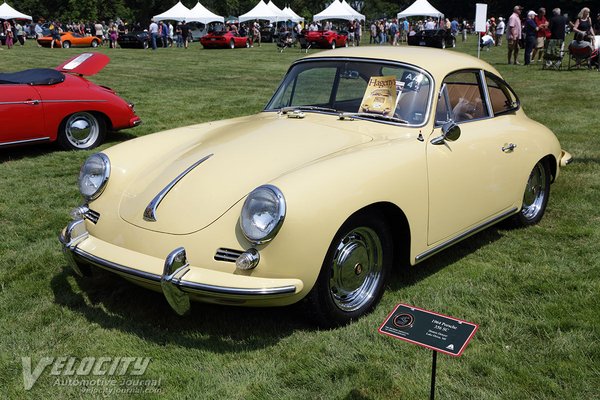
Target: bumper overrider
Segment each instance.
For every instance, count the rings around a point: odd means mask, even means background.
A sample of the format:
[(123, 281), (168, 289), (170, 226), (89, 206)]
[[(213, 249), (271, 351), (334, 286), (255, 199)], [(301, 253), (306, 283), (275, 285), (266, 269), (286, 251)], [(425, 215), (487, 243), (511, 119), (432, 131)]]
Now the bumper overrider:
[[(190, 310), (190, 295), (202, 300), (216, 299), (235, 304), (242, 304), (247, 302), (257, 305), (257, 301), (289, 297), (299, 293), (303, 287), (302, 281), (295, 279), (270, 279), (239, 275), (235, 275), (191, 266), (188, 262), (185, 249), (181, 247), (174, 249), (165, 259), (161, 275), (121, 264), (117, 261), (96, 256), (81, 248), (87, 242), (97, 240), (88, 233), (83, 219), (78, 219), (69, 223), (61, 233), (59, 239), (62, 244), (63, 252), (68, 263), (79, 276), (84, 276), (79, 265), (93, 265), (118, 274), (128, 279), (158, 288), (165, 296), (169, 304), (177, 314), (183, 315)], [(225, 286), (211, 283), (211, 280), (222, 282), (224, 277), (232, 281), (233, 286)], [(208, 277), (202, 283), (195, 278), (204, 274)], [(104, 242), (104, 246), (111, 246), (118, 247)]]

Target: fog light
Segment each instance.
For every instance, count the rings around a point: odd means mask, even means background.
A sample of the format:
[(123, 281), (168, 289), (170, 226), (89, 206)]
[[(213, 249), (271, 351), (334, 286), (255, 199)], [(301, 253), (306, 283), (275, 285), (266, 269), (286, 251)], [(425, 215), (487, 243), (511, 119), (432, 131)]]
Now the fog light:
[(76, 220), (83, 219), (85, 214), (89, 211), (89, 207), (85, 206), (87, 205), (82, 205), (71, 210), (70, 213), (72, 220)]
[(260, 260), (260, 256), (258, 251), (254, 248), (250, 248), (250, 249), (243, 253), (237, 258), (236, 263), (236, 268), (243, 270), (249, 270), (255, 268), (258, 264)]

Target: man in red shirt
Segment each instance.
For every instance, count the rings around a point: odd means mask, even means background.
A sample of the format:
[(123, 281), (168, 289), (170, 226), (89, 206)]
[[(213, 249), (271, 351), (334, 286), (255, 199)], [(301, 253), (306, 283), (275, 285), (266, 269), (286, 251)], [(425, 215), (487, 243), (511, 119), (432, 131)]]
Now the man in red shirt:
[(545, 18), (546, 11), (543, 7), (539, 9), (538, 14), (534, 19), (537, 27), (539, 28), (537, 32), (536, 45), (534, 49), (532, 54), (531, 61), (535, 63), (536, 53), (538, 56), (538, 61), (541, 61), (543, 56), (545, 45), (545, 40), (550, 37), (549, 25), (549, 21)]
[(508, 41), (508, 64), (511, 64), (511, 56), (514, 56), (513, 60), (515, 65), (520, 64), (517, 60), (518, 53), (519, 47), (519, 42), (522, 37), (522, 30), (520, 16), (522, 10), (522, 6), (514, 6), (513, 12), (508, 21), (507, 37)]

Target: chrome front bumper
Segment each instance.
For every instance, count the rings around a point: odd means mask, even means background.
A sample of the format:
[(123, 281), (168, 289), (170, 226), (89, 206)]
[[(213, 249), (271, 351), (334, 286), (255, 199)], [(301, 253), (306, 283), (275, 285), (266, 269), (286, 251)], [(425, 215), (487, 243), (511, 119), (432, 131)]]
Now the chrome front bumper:
[[(185, 249), (181, 247), (175, 249), (165, 259), (162, 275), (147, 272), (116, 263), (93, 255), (77, 247), (90, 236), (86, 229), (84, 220), (80, 219), (70, 222), (61, 233), (59, 239), (63, 248), (63, 252), (68, 263), (78, 275), (83, 276), (79, 263), (90, 264), (119, 274), (137, 281), (153, 284), (160, 287), (168, 302), (177, 314), (183, 315), (189, 311), (190, 307), (189, 293), (205, 297), (235, 300), (246, 300), (269, 299), (292, 296), (298, 293), (302, 288), (302, 284), (286, 284), (281, 286), (256, 288), (227, 287), (191, 281), (183, 279), (191, 268), (187, 260)], [(260, 278), (244, 277), (250, 281)]]

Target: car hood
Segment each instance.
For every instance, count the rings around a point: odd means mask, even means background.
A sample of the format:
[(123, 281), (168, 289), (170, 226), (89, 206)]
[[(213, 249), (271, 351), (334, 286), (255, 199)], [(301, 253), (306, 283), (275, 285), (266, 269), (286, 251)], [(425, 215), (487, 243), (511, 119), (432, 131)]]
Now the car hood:
[[(270, 182), (279, 176), (321, 158), (342, 150), (371, 141), (372, 136), (357, 129), (359, 125), (349, 125), (331, 116), (310, 114), (303, 120), (292, 120), (274, 113), (263, 113), (255, 116), (176, 129), (171, 134), (159, 135), (158, 142), (149, 147), (159, 149), (146, 164), (137, 169), (136, 176), (129, 178), (122, 196), (119, 211), (121, 218), (139, 227), (155, 231), (173, 234), (188, 234), (202, 229), (215, 221), (256, 187)], [(148, 206), (158, 199), (160, 203), (155, 208), (155, 221), (148, 221), (144, 216), (148, 217)]]
[(95, 74), (102, 70), (110, 61), (110, 58), (104, 54), (100, 53), (83, 53), (69, 59), (57, 67), (56, 70), (67, 73), (70, 73), (78, 75), (90, 76)]

